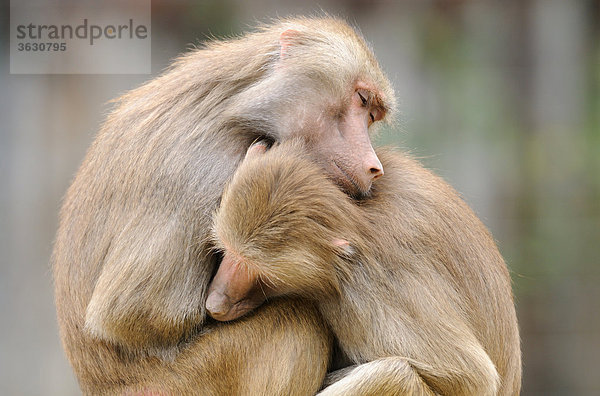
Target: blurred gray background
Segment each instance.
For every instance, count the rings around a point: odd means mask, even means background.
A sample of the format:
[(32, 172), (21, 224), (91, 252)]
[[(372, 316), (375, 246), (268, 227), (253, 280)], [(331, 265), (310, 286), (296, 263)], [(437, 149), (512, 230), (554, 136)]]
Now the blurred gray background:
[[(493, 233), (512, 273), (523, 344), (524, 368), (523, 395), (600, 395), (600, 2), (568, 0), (448, 1), (321, 1), (318, 5), (300, 1), (158, 1), (152, 2), (152, 76), (157, 74), (179, 53), (210, 36), (232, 36), (269, 17), (317, 13), (321, 10), (344, 17), (360, 28), (371, 44), (395, 87), (401, 108), (397, 125), (378, 136), (379, 143), (405, 147), (459, 190)], [(74, 395), (80, 393), (62, 350), (57, 333), (49, 260), (61, 198), (110, 106), (107, 101), (153, 77), (149, 75), (10, 75), (8, 69), (8, 4), (0, 8), (0, 284), (0, 395)]]

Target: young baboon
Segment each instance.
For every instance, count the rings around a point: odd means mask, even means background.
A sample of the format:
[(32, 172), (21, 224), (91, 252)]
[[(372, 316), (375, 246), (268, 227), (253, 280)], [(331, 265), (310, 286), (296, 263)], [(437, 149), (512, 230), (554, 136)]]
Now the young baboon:
[[(209, 237), (212, 219), (224, 186), (254, 140), (280, 142), (298, 136), (315, 152), (320, 168), (347, 194), (358, 197), (369, 193), (372, 181), (384, 172), (369, 140), (370, 124), (385, 118), (394, 105), (393, 93), (368, 46), (356, 32), (340, 20), (326, 18), (284, 20), (238, 39), (211, 43), (180, 58), (161, 76), (122, 96), (102, 127), (66, 195), (53, 254), (56, 303), (62, 342), (84, 393), (159, 392), (175, 394), (231, 394), (232, 390), (248, 394), (312, 394), (321, 386), (329, 359), (331, 338), (312, 305), (288, 300), (267, 308), (237, 325), (207, 324), (205, 306), (208, 284), (218, 261)], [(246, 356), (258, 350), (260, 355), (245, 362)], [(268, 380), (261, 378), (268, 371)]]
[(217, 320), (231, 320), (243, 315), (270, 296), (297, 295), (315, 301), (323, 317), (331, 328), (350, 367), (333, 374), (329, 386), (323, 390), (322, 395), (514, 395), (519, 393), (521, 369), (519, 336), (508, 271), (488, 231), (451, 187), (406, 155), (387, 150), (378, 150), (387, 175), (375, 181), (369, 199), (354, 202), (331, 183), (298, 142), (288, 141), (262, 155), (254, 153), (240, 166), (224, 193), (214, 224), (215, 240), (226, 256), (210, 286), (207, 308)]

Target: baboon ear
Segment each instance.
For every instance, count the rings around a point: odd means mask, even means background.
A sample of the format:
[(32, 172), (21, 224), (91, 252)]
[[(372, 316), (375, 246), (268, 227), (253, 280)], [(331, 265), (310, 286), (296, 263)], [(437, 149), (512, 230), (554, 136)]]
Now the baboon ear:
[(292, 29), (288, 29), (281, 33), (280, 38), (280, 57), (282, 58), (287, 55), (289, 47), (293, 45), (294, 41), (300, 36), (300, 32), (296, 30)]
[(351, 245), (347, 240), (339, 238), (335, 238), (332, 242), (333, 245), (341, 251), (343, 255), (350, 256), (352, 256), (355, 252), (354, 248)]

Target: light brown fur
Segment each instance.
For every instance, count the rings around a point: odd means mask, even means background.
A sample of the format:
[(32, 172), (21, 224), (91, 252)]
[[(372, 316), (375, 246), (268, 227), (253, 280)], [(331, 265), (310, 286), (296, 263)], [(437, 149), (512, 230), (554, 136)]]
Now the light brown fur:
[[(322, 173), (299, 143), (286, 142), (261, 156), (254, 156), (241, 165), (225, 192), (215, 222), (215, 238), (228, 255), (230, 251), (242, 260), (238, 264), (255, 276), (257, 288), (265, 284), (269, 295), (294, 294), (313, 300), (335, 335), (340, 348), (354, 367), (333, 374), (330, 386), (323, 390), (322, 395), (517, 395), (520, 390), (521, 368), (519, 336), (508, 271), (489, 232), (450, 186), (406, 155), (383, 149), (378, 152), (387, 174), (374, 182), (371, 198), (355, 202), (339, 191)], [(227, 285), (223, 288), (220, 268), (211, 286), (228, 293)]]
[[(182, 57), (161, 76), (122, 96), (102, 127), (66, 195), (53, 254), (56, 304), (62, 343), (85, 394), (110, 394), (139, 391), (175, 394), (230, 394), (236, 390), (243, 394), (277, 393), (310, 394), (320, 387), (330, 355), (330, 335), (318, 322), (318, 314), (310, 304), (289, 301), (270, 306), (241, 322), (227, 325), (206, 322), (205, 302), (208, 283), (218, 262), (209, 238), (212, 217), (224, 187), (253, 141), (261, 138), (277, 142), (300, 136), (317, 152), (322, 168), (350, 194), (365, 194), (370, 186), (370, 176), (356, 173), (366, 155), (378, 163), (366, 134), (367, 119), (355, 138), (363, 142), (357, 147), (352, 139), (343, 147), (337, 144), (339, 133), (328, 133), (344, 127), (359, 81), (373, 93), (372, 103), (354, 110), (368, 118), (369, 112), (386, 113), (393, 107), (393, 92), (364, 41), (343, 22), (333, 19), (299, 19), (281, 21), (238, 39), (211, 43)], [(331, 166), (336, 159), (346, 174)], [(260, 351), (260, 359), (247, 358)], [(265, 383), (265, 371), (271, 383)]]

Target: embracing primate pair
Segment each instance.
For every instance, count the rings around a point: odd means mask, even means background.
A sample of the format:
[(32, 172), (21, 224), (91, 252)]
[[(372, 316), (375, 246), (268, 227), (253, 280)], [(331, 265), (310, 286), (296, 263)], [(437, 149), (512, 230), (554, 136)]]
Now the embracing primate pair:
[[(165, 74), (123, 96), (100, 131), (65, 198), (53, 256), (57, 309), (63, 344), (85, 394), (295, 395), (328, 394), (369, 394), (510, 395), (519, 393), (521, 369), (518, 332), (508, 272), (488, 231), (449, 186), (408, 157), (389, 151), (373, 151), (369, 131), (394, 109), (393, 91), (363, 39), (342, 21), (327, 18), (285, 20), (234, 41), (216, 42), (182, 57)], [(207, 319), (207, 307), (218, 320), (240, 319), (228, 323)]]

